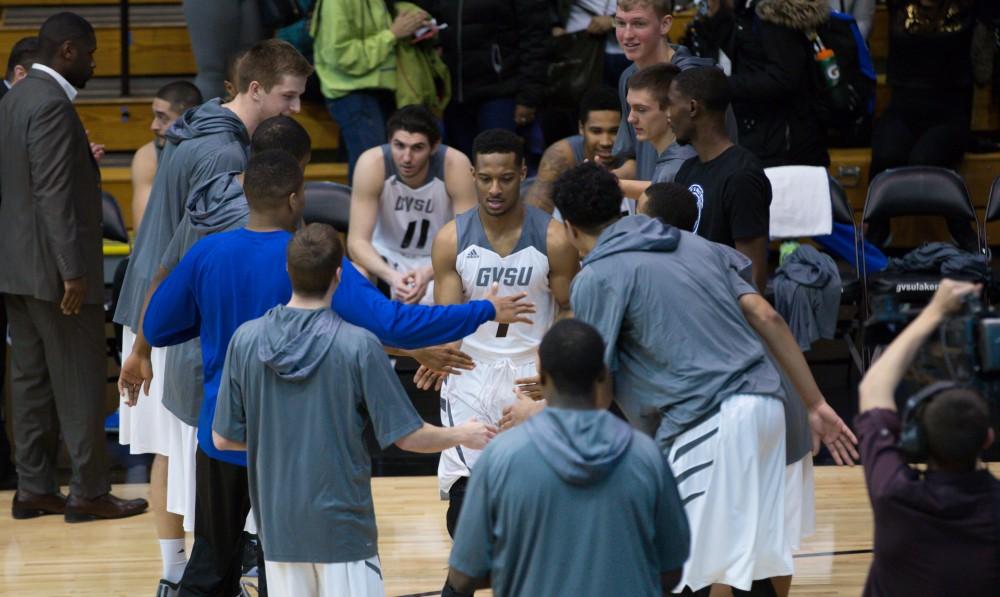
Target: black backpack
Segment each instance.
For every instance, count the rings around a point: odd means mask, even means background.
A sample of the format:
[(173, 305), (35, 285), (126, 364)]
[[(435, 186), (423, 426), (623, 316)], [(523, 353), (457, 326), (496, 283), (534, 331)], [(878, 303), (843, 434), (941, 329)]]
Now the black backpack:
[(830, 18), (808, 36), (816, 53), (825, 48), (833, 51), (836, 58), (837, 84), (831, 87), (827, 82), (828, 73), (824, 72), (828, 67), (816, 62), (815, 67), (817, 113), (828, 130), (828, 142), (831, 147), (864, 146), (870, 144), (871, 126), (877, 83), (875, 70), (868, 47), (857, 26), (855, 19), (850, 15), (831, 10)]

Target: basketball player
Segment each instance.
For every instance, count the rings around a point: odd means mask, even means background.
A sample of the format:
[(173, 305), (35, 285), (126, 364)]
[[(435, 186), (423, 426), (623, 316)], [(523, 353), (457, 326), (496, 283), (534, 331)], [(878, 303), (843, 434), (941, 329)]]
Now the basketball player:
[[(526, 174), (521, 139), (507, 130), (491, 129), (479, 134), (474, 141), (474, 179), (480, 205), (460, 215), (452, 222), (446, 223), (434, 241), (433, 256), (436, 304), (455, 304), (485, 297), (494, 281), (509, 293), (525, 292), (536, 309), (532, 324), (496, 325), (487, 322), (461, 342), (461, 349), (474, 360), (475, 369), (447, 378), (442, 389), (442, 425), (458, 426), (474, 418), (497, 425), (504, 407), (514, 401), (517, 382), (537, 376), (534, 353), (542, 337), (558, 316), (569, 313), (569, 285), (578, 268), (578, 255), (567, 241), (561, 225), (541, 210), (524, 204), (520, 197), (520, 185)], [(453, 535), (469, 473), (480, 452), (457, 448), (443, 451), (438, 472), (441, 495), (449, 495), (448, 532)]]
[[(163, 256), (184, 213), (185, 203), (192, 191), (221, 172), (244, 169), (251, 135), (262, 121), (277, 114), (287, 114), (299, 111), (299, 97), (313, 68), (289, 43), (268, 39), (251, 48), (240, 65), (240, 93), (229, 103), (213, 100), (185, 113), (166, 133), (166, 143), (129, 262), (114, 319), (123, 326), (123, 363), (118, 386), (123, 398), (123, 406), (138, 399), (141, 390), (144, 396), (127, 416), (123, 414), (122, 435), (142, 444), (141, 450), (166, 457), (155, 460), (151, 475), (151, 505), (157, 518), (162, 552), (166, 564), (160, 590), (171, 596), (184, 569), (184, 539), (178, 523), (170, 514), (185, 516), (184, 529), (193, 530), (195, 421), (181, 419), (186, 407), (200, 395), (201, 384), (197, 370), (187, 369), (177, 375), (166, 374), (166, 350), (153, 352), (141, 332), (142, 316)], [(164, 389), (164, 382), (174, 385), (171, 391)], [(168, 484), (168, 476), (177, 481)], [(125, 429), (126, 416), (131, 419)]]
[(465, 154), (440, 143), (440, 132), (434, 115), (423, 106), (412, 105), (401, 108), (387, 122), (389, 142), (361, 153), (354, 171), (348, 238), (348, 250), (352, 259), (361, 268), (389, 285), (392, 298), (408, 303), (433, 304), (433, 268), (431, 264), (431, 244), (439, 229), (456, 215), (475, 206), (475, 189), (468, 175), (471, 166)]
[(153, 100), (151, 108), (153, 113), (150, 129), (155, 135), (154, 139), (139, 148), (134, 155), (131, 165), (132, 197), (132, 228), (138, 231), (143, 216), (163, 149), (166, 144), (166, 132), (180, 116), (188, 109), (201, 104), (203, 100), (198, 88), (188, 81), (175, 81), (160, 88)]
[(610, 168), (613, 162), (612, 149), (619, 127), (621, 113), (617, 96), (614, 91), (602, 86), (587, 92), (579, 104), (579, 134), (558, 141), (546, 149), (539, 164), (537, 177), (525, 193), (526, 202), (551, 214), (555, 210), (552, 201), (552, 187), (558, 177), (567, 170), (585, 161), (592, 161)]

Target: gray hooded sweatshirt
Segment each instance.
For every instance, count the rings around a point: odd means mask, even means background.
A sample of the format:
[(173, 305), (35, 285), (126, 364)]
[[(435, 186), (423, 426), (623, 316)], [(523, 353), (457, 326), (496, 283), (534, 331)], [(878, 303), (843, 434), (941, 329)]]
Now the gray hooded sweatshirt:
[(250, 139), (247, 129), (234, 112), (221, 107), (221, 100), (214, 99), (184, 113), (165, 134), (167, 142), (157, 169), (146, 210), (136, 237), (114, 318), (115, 322), (135, 330), (138, 326), (146, 293), (181, 220), (191, 191), (221, 172), (244, 171), (248, 157)]
[(370, 425), (382, 449), (421, 428), (423, 423), (403, 389), (382, 347), (373, 334), (346, 322), (329, 309), (303, 310), (281, 305), (239, 327), (229, 345), (221, 379), (213, 430), (226, 438), (247, 443), (250, 496), (262, 544), (269, 561), (326, 563), (359, 561), (377, 555), (377, 535), (370, 487), (371, 461), (362, 433)]
[[(186, 203), (186, 210), (159, 264), (168, 272), (172, 271), (191, 247), (200, 239), (209, 234), (241, 228), (247, 224), (249, 209), (243, 189), (238, 180), (239, 171), (228, 171), (219, 174), (198, 186), (191, 194)], [(196, 426), (204, 394), (203, 379), (203, 363), (199, 338), (169, 348), (166, 353), (163, 404), (173, 414), (190, 426)]]
[(716, 412), (727, 397), (738, 394), (752, 394), (783, 398), (781, 380), (762, 343), (745, 318), (737, 300), (744, 294), (757, 292), (732, 266), (729, 254), (717, 244), (642, 215), (625, 217), (603, 230), (593, 250), (583, 259), (583, 268), (571, 286), (571, 302), (575, 316), (599, 329), (606, 343), (606, 361), (614, 377), (616, 399), (632, 425), (655, 438), (666, 451), (676, 436)]
[[(635, 431), (607, 411), (549, 408), (518, 427), (499, 435), (483, 453), (473, 470), (462, 508), (449, 565), (472, 577), (491, 577), (495, 595), (604, 595), (661, 596), (660, 573), (680, 569), (689, 555), (689, 528), (671, 470), (651, 439)], [(579, 549), (586, 550), (587, 557), (581, 559)]]

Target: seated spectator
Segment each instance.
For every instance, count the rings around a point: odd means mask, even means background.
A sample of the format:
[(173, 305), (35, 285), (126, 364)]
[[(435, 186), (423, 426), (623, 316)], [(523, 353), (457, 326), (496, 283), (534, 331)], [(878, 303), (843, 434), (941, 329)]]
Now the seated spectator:
[(557, 0), (556, 5), (561, 26), (553, 28), (553, 36), (576, 33), (585, 30), (591, 35), (606, 37), (602, 74), (602, 79), (605, 85), (615, 88), (622, 73), (629, 65), (629, 59), (625, 57), (624, 51), (613, 34), (615, 29), (614, 16), (617, 10), (617, 0)]
[(444, 114), (445, 142), (468, 156), (472, 155), (473, 140), (478, 133), (488, 129), (498, 128), (526, 134), (535, 120), (537, 110), (545, 100), (551, 28), (549, 6), (545, 0), (423, 0), (423, 4), (439, 23), (447, 23), (449, 27), (440, 33), (444, 59), (450, 71), (453, 88), (451, 101)]
[(655, 162), (637, 162), (635, 180), (621, 179), (621, 185), (625, 196), (637, 198), (651, 182), (668, 182), (673, 181), (679, 169), (686, 160), (696, 156), (696, 151), (689, 146), (678, 144), (667, 115), (668, 92), (672, 81), (681, 70), (673, 64), (655, 64), (640, 71), (629, 78), (627, 98), (630, 112), (628, 117), (629, 125), (633, 128), (638, 142), (652, 147), (656, 155)]
[(654, 218), (658, 218), (666, 224), (682, 230), (693, 231), (698, 218), (698, 207), (696, 197), (683, 185), (672, 182), (650, 184), (639, 198), (637, 209), (639, 213)]
[(725, 130), (725, 114), (729, 99), (727, 81), (722, 71), (711, 66), (681, 72), (674, 78), (669, 91), (668, 117), (679, 144), (691, 144), (698, 154), (681, 165), (674, 181), (688, 187), (698, 202), (698, 217), (693, 231), (710, 240), (733, 247), (751, 259), (753, 279), (760, 292), (765, 288), (767, 277), (767, 250), (771, 194), (771, 187), (760, 161), (748, 150), (731, 142)]
[[(874, 123), (870, 178), (889, 168), (911, 165), (937, 166), (956, 169), (964, 156), (970, 133), (973, 89), (973, 71), (970, 57), (973, 33), (977, 19), (984, 19), (996, 3), (986, 0), (889, 0), (889, 53), (886, 67), (891, 96), (890, 103)], [(964, 250), (975, 250), (978, 238), (963, 221), (948, 222), (952, 235)], [(887, 222), (875, 222), (869, 227), (868, 236), (877, 243), (887, 238), (889, 231)]]
[(482, 454), (471, 477), (449, 562), (450, 570), (442, 597), (470, 595), (477, 589), (492, 585), (496, 595), (602, 595), (657, 596), (669, 593), (680, 579), (681, 569), (688, 556), (689, 527), (671, 469), (653, 440), (605, 410), (610, 404), (610, 374), (603, 361), (605, 345), (596, 329), (576, 319), (557, 322), (545, 335), (539, 347), (539, 381), (547, 408), (521, 425), (500, 435)]
[(552, 200), (552, 186), (563, 172), (585, 161), (592, 161), (605, 166), (611, 166), (613, 162), (612, 150), (615, 138), (619, 130), (621, 114), (617, 96), (612, 89), (601, 87), (592, 90), (584, 95), (580, 103), (578, 123), (579, 134), (558, 141), (547, 148), (541, 159), (537, 175), (526, 195), (526, 200), (531, 204), (550, 213), (555, 209)]
[(349, 179), (353, 179), (354, 165), (363, 152), (384, 142), (387, 137), (385, 123), (395, 108), (396, 70), (396, 46), (400, 43), (408, 43), (415, 32), (428, 23), (428, 14), (422, 10), (402, 10), (394, 18), (386, 0), (323, 0), (315, 11), (311, 32), (314, 39), (314, 64), (330, 114), (339, 126), (348, 157)]
[(739, 143), (759, 158), (765, 167), (795, 164), (829, 166), (824, 131), (815, 112), (817, 72), (811, 43), (806, 34), (830, 18), (827, 0), (708, 0), (709, 15), (702, 27), (703, 34), (732, 60), (732, 71), (729, 81), (734, 111), (739, 127)]
[(163, 149), (166, 143), (166, 132), (187, 109), (202, 104), (203, 98), (197, 87), (186, 81), (176, 81), (160, 87), (152, 103), (153, 118), (150, 128), (155, 138), (139, 148), (134, 154), (131, 165), (131, 177), (133, 193), (131, 206), (132, 214), (132, 230), (138, 230), (143, 216)]
[[(1000, 567), (997, 556), (1000, 551), (1000, 482), (984, 467), (978, 457), (995, 440), (988, 403), (974, 390), (945, 384), (924, 389), (922, 401), (914, 413), (897, 414), (894, 396), (900, 381), (920, 347), (948, 317), (962, 310), (963, 298), (981, 291), (977, 285), (944, 279), (930, 303), (873, 364), (859, 386), (860, 412), (855, 424), (861, 441), (862, 464), (874, 515), (874, 555), (864, 591), (866, 597), (893, 595), (960, 595), (970, 597), (995, 595), (1000, 583)], [(920, 452), (926, 452), (927, 469), (923, 472), (907, 464)]]

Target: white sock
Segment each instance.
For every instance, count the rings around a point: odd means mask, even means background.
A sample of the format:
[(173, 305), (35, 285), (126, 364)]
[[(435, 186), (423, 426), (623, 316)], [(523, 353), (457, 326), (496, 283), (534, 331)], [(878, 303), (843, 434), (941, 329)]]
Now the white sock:
[(182, 538), (178, 539), (173, 539), (159, 540), (162, 563), (162, 578), (172, 583), (178, 582), (182, 578), (187, 561), (185, 539)]

